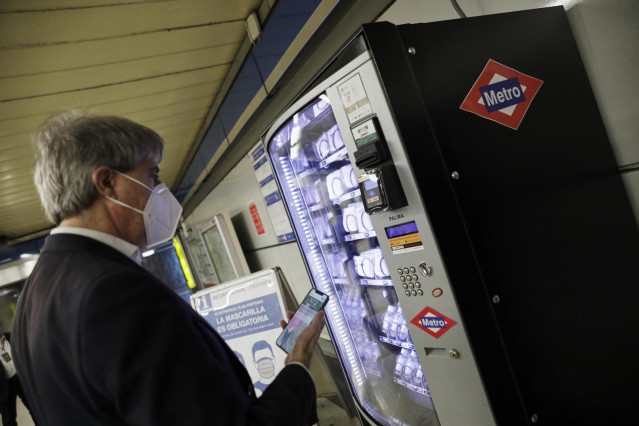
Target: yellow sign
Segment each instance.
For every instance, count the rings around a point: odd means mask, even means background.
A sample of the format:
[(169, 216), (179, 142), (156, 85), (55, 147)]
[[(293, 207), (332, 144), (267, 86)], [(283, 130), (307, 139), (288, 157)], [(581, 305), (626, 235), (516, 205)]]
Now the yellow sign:
[(393, 252), (410, 249), (421, 248), (422, 242), (419, 233), (412, 233), (406, 235), (390, 238), (389, 241), (391, 248)]
[(177, 236), (175, 236), (172, 240), (175, 249), (186, 279), (188, 287), (192, 289), (196, 288), (196, 284), (194, 280), (191, 272), (185, 255), (183, 249)]

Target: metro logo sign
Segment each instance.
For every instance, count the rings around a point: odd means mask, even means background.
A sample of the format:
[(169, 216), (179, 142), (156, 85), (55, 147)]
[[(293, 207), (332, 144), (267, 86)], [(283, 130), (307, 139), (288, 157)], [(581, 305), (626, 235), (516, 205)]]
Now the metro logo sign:
[(449, 330), (456, 322), (442, 314), (429, 307), (427, 307), (414, 318), (410, 322), (434, 337), (438, 338)]
[(460, 108), (511, 128), (517, 130), (523, 119), (533, 99), (544, 81), (526, 75), (490, 59), (487, 64), (461, 105)]
[(517, 104), (522, 103), (526, 100), (520, 83), (518, 78), (514, 78), (502, 81), (479, 88), (483, 100), (486, 107), (487, 112), (493, 112)]

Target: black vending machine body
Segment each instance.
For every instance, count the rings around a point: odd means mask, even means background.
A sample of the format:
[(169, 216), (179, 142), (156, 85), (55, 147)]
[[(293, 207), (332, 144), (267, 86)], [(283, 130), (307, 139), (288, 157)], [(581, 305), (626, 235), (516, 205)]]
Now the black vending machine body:
[[(639, 380), (636, 331), (639, 327), (639, 233), (597, 105), (563, 7), (549, 8), (425, 24), (395, 26), (387, 23), (366, 24), (362, 31), (379, 76), (416, 184), (439, 247), (490, 404), (497, 424), (629, 424), (635, 419)], [(490, 60), (542, 81), (520, 123), (514, 128), (460, 108)]]

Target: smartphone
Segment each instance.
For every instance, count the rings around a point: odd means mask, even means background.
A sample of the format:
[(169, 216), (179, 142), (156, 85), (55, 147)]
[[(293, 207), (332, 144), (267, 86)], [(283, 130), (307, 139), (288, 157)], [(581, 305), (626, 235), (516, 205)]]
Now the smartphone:
[(315, 313), (323, 309), (328, 301), (329, 296), (315, 289), (311, 289), (304, 299), (301, 304), (276, 341), (276, 344), (287, 353), (290, 353), (297, 338), (304, 328), (310, 325)]

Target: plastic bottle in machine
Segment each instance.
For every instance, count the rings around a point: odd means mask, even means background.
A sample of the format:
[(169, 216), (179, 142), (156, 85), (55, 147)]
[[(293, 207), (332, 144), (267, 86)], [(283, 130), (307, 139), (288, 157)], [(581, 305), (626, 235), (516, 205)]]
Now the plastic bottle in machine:
[(402, 373), (402, 380), (408, 383), (414, 384), (414, 377), (417, 371), (422, 369), (421, 368), (418, 357), (416, 351), (412, 350), (410, 353), (409, 358), (406, 364)]
[(397, 307), (396, 306), (392, 304), (388, 306), (387, 311), (383, 314), (382, 321), (382, 331), (386, 336), (390, 337), (389, 333), (390, 327), (395, 315)]
[(397, 356), (394, 374), (394, 377), (399, 380), (403, 380), (402, 375), (406, 365), (409, 360), (410, 356), (410, 352), (408, 349), (402, 348), (400, 354)]
[(347, 292), (344, 296), (342, 304), (342, 308), (345, 319), (348, 324), (350, 324), (350, 297)]
[(401, 306), (398, 313), (398, 317), (400, 317), (400, 321), (398, 329), (398, 335), (397, 339), (403, 342), (408, 342), (412, 343), (412, 341), (409, 334), (409, 331), (407, 323), (402, 311)]
[(365, 367), (373, 370), (377, 370), (377, 360), (380, 356), (379, 351), (375, 342), (369, 339), (366, 339), (363, 345), (363, 351), (365, 355), (364, 360), (363, 358), (363, 363)]
[(391, 323), (389, 333), (390, 333), (389, 337), (392, 339), (399, 340), (401, 341), (400, 330), (402, 324), (406, 324), (401, 306), (398, 306), (395, 314)]
[(420, 388), (426, 389), (428, 387), (427, 386), (423, 371), (420, 364), (420, 366), (418, 369), (413, 371), (413, 377), (412, 381), (413, 385), (414, 385)]
[(347, 318), (348, 322), (352, 325), (355, 323), (355, 317), (354, 312), (356, 308), (355, 307), (355, 297), (353, 296), (349, 296), (347, 300), (346, 306), (347, 312)]
[(371, 340), (371, 345), (373, 357), (373, 362), (371, 366), (374, 370), (379, 371), (379, 368), (377, 362), (380, 358), (381, 356), (381, 352), (377, 343)]
[(357, 320), (358, 329), (364, 332), (365, 330), (364, 318), (366, 317), (367, 313), (365, 305), (363, 300), (359, 299), (358, 307), (357, 311), (357, 315), (356, 322)]

